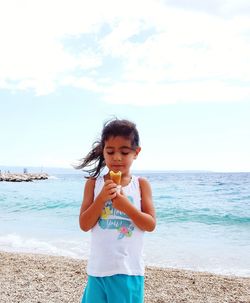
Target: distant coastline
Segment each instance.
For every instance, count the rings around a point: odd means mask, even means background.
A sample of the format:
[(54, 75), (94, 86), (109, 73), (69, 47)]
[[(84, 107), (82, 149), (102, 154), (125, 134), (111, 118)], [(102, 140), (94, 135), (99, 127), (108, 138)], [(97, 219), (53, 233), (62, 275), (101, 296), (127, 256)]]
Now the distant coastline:
[[(184, 174), (207, 174), (226, 173), (224, 174), (231, 173), (231, 174), (238, 173), (250, 173), (250, 172), (244, 171), (224, 171), (200, 170), (169, 170), (147, 169), (135, 169), (131, 171), (136, 174), (145, 174), (149, 173), (158, 174), (179, 174), (177, 173)], [(50, 167), (36, 166), (38, 167), (32, 166), (25, 166), (27, 169), (29, 173), (36, 174), (42, 174), (46, 172), (46, 173), (50, 175), (57, 174), (71, 174), (80, 175), (78, 174), (87, 175), (82, 170), (76, 169), (69, 167)], [(2, 172), (19, 173), (23, 173), (24, 166), (14, 166), (0, 165), (0, 169)]]
[(44, 180), (48, 179), (49, 175), (46, 173), (39, 174), (23, 173), (9, 173), (11, 172), (3, 173), (1, 171), (0, 176), (0, 181), (11, 182), (31, 182), (34, 180)]
[(0, 169), (2, 172), (2, 173), (10, 171), (8, 172), (13, 173), (23, 173), (24, 167), (26, 168), (29, 173), (36, 174), (40, 174), (47, 173), (48, 175), (59, 174), (79, 174), (84, 173), (80, 170), (77, 170), (72, 167), (73, 168), (54, 167), (50, 167), (36, 166), (38, 167), (32, 166), (14, 166), (0, 165)]

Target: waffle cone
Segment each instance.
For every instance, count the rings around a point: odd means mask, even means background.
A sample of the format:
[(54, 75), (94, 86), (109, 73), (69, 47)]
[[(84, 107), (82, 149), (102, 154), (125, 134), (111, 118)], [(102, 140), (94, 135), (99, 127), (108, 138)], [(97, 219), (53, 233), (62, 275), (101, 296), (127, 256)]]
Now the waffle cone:
[(121, 171), (116, 172), (112, 171), (110, 171), (110, 179), (113, 181), (118, 185), (122, 184), (121, 183), (121, 178), (122, 174)]

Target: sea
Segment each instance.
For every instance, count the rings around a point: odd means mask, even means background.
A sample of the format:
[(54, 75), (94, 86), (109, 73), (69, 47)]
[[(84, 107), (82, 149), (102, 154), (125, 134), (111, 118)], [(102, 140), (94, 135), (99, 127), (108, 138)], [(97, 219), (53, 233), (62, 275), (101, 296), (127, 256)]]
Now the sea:
[[(146, 265), (173, 268), (184, 269), (228, 275), (250, 277), (250, 173), (177, 172), (134, 172), (134, 174), (147, 178), (151, 185), (157, 218), (157, 226), (154, 232), (145, 232), (144, 258)], [(86, 181), (82, 173), (50, 173), (49, 180), (16, 183), (0, 182), (0, 251), (38, 253), (84, 259), (88, 259), (90, 246), (90, 232), (84, 232), (80, 230), (78, 220), (83, 194), (84, 185)]]

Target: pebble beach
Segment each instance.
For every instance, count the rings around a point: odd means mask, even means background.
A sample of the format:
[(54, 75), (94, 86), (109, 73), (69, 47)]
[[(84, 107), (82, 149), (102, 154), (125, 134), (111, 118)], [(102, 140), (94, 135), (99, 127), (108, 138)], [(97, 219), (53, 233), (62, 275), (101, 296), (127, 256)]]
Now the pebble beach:
[[(84, 286), (85, 287), (87, 279), (86, 272), (86, 261), (82, 260), (63, 257), (36, 254), (16, 253), (0, 252), (0, 302), (3, 303), (72, 303), (80, 302)], [(218, 275), (202, 272), (198, 272), (182, 270), (153, 267), (146, 267), (145, 278), (145, 303), (164, 303), (162, 302), (178, 303), (182, 302), (189, 303), (224, 303), (228, 302), (233, 303), (250, 303), (250, 278)]]

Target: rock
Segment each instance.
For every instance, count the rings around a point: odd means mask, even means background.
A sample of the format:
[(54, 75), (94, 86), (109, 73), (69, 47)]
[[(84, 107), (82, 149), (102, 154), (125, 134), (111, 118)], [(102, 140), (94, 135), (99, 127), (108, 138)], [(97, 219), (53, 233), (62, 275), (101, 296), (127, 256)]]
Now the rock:
[(13, 182), (31, 182), (34, 180), (43, 180), (48, 179), (49, 175), (45, 173), (37, 174), (33, 173), (35, 174), (28, 173), (26, 174), (10, 173), (3, 173), (5, 174), (0, 174), (0, 181)]

